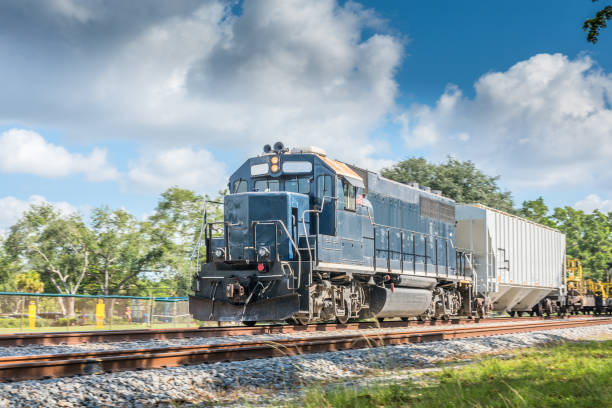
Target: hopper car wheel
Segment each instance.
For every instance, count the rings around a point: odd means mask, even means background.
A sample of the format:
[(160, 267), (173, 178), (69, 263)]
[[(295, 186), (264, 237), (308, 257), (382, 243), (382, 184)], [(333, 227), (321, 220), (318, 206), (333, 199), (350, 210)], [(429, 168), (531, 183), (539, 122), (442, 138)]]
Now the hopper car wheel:
[(408, 317), (401, 317), (401, 321), (405, 322), (409, 321), (410, 318)]
[(258, 322), (254, 321), (245, 321), (241, 322), (246, 326), (249, 327), (253, 327)]
[(516, 312), (514, 311), (510, 311), (507, 313), (511, 316), (510, 317), (514, 318), (516, 314)]
[(517, 313), (518, 317), (522, 317), (523, 316), (523, 312), (522, 311), (518, 311)]
[(417, 316), (417, 319), (420, 321), (426, 321), (435, 320), (432, 315), (432, 313), (431, 309), (427, 309), (422, 315)]
[(378, 317), (377, 320), (380, 324), (381, 323), (383, 322), (385, 318), (383, 317)]

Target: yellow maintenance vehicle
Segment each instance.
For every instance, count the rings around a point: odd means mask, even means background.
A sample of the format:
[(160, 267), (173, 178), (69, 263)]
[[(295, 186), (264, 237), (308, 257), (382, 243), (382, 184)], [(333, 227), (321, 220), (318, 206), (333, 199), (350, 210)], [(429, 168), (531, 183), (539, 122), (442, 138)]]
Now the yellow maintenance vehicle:
[(594, 313), (595, 314), (612, 314), (612, 263), (608, 263), (608, 267), (606, 275), (606, 281), (595, 281), (591, 279), (583, 279), (582, 265), (579, 259), (575, 258), (567, 258), (567, 305), (566, 309), (569, 314), (577, 314), (581, 312), (584, 314)]

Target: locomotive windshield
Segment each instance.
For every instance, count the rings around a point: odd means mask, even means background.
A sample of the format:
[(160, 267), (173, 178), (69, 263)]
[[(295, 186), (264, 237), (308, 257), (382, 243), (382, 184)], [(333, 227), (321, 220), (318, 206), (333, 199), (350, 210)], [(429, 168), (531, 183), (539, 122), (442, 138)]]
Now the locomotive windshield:
[(280, 191), (280, 180), (267, 178), (266, 179), (262, 179), (254, 181), (254, 191), (265, 192), (275, 192)]
[[(311, 181), (310, 177), (304, 176), (306, 177), (288, 177), (279, 179), (277, 178), (268, 178), (255, 180), (253, 191), (260, 192), (274, 192), (283, 191), (300, 193), (305, 194), (310, 194), (311, 189), (310, 185)], [(240, 191), (236, 190), (235, 192), (242, 192), (247, 191), (245, 187), (245, 191)]]
[(310, 190), (311, 190), (310, 186), (311, 180), (309, 177), (293, 177), (285, 180), (285, 191), (291, 192), (295, 192), (305, 194), (310, 194)]

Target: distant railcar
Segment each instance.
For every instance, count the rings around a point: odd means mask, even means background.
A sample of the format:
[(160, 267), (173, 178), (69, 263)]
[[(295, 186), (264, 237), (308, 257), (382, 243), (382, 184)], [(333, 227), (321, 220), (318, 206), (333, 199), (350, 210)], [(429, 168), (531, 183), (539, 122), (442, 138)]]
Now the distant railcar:
[[(436, 191), (413, 184), (404, 184), (386, 179), (378, 174), (328, 158), (322, 150), (312, 147), (289, 150), (278, 142), (273, 149), (266, 145), (262, 155), (248, 159), (229, 179), (229, 193), (224, 200), (224, 221), (205, 226), (203, 245), (206, 250), (206, 261), (194, 278), (194, 295), (190, 297), (190, 311), (198, 320), (255, 322), (288, 320), (300, 323), (334, 320), (344, 323), (353, 318), (375, 317), (381, 319), (394, 317), (427, 319), (457, 316), (485, 315), (488, 310), (525, 308), (546, 298), (562, 303), (565, 293), (559, 284), (564, 276), (564, 237), (558, 232), (553, 233), (555, 245), (547, 249), (546, 261), (540, 264), (539, 252), (517, 245), (503, 249), (509, 241), (497, 240), (479, 255), (476, 235), (488, 240), (491, 230), (477, 230), (478, 221), (467, 223), (456, 218), (457, 210), (470, 212)], [(497, 254), (503, 251), (518, 258), (529, 256), (524, 262), (538, 264), (529, 270), (515, 271), (516, 266), (500, 260), (491, 264), (490, 250)], [(497, 287), (489, 281), (516, 273), (531, 274), (540, 273), (547, 278), (541, 283), (532, 275), (523, 281), (499, 281)], [(458, 247), (457, 236), (465, 236), (471, 232), (472, 244)], [(514, 291), (514, 287), (521, 287), (512, 301), (502, 299)], [(485, 211), (485, 219), (490, 209), (473, 207), (475, 212)]]
[(608, 267), (606, 274), (605, 281), (595, 281), (583, 278), (582, 267), (581, 260), (574, 258), (567, 259), (567, 300), (566, 309), (568, 313), (573, 314), (583, 313), (584, 314), (612, 314), (612, 263), (608, 263)]

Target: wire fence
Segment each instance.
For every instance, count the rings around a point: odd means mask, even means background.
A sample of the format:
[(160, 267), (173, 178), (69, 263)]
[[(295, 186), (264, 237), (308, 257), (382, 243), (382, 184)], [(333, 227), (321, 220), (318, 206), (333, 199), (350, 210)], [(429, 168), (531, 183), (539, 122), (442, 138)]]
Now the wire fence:
[(0, 292), (0, 333), (6, 333), (40, 331), (58, 331), (107, 330), (179, 327), (198, 327), (198, 322), (193, 319), (188, 310), (188, 299), (183, 297), (149, 297), (72, 295)]

